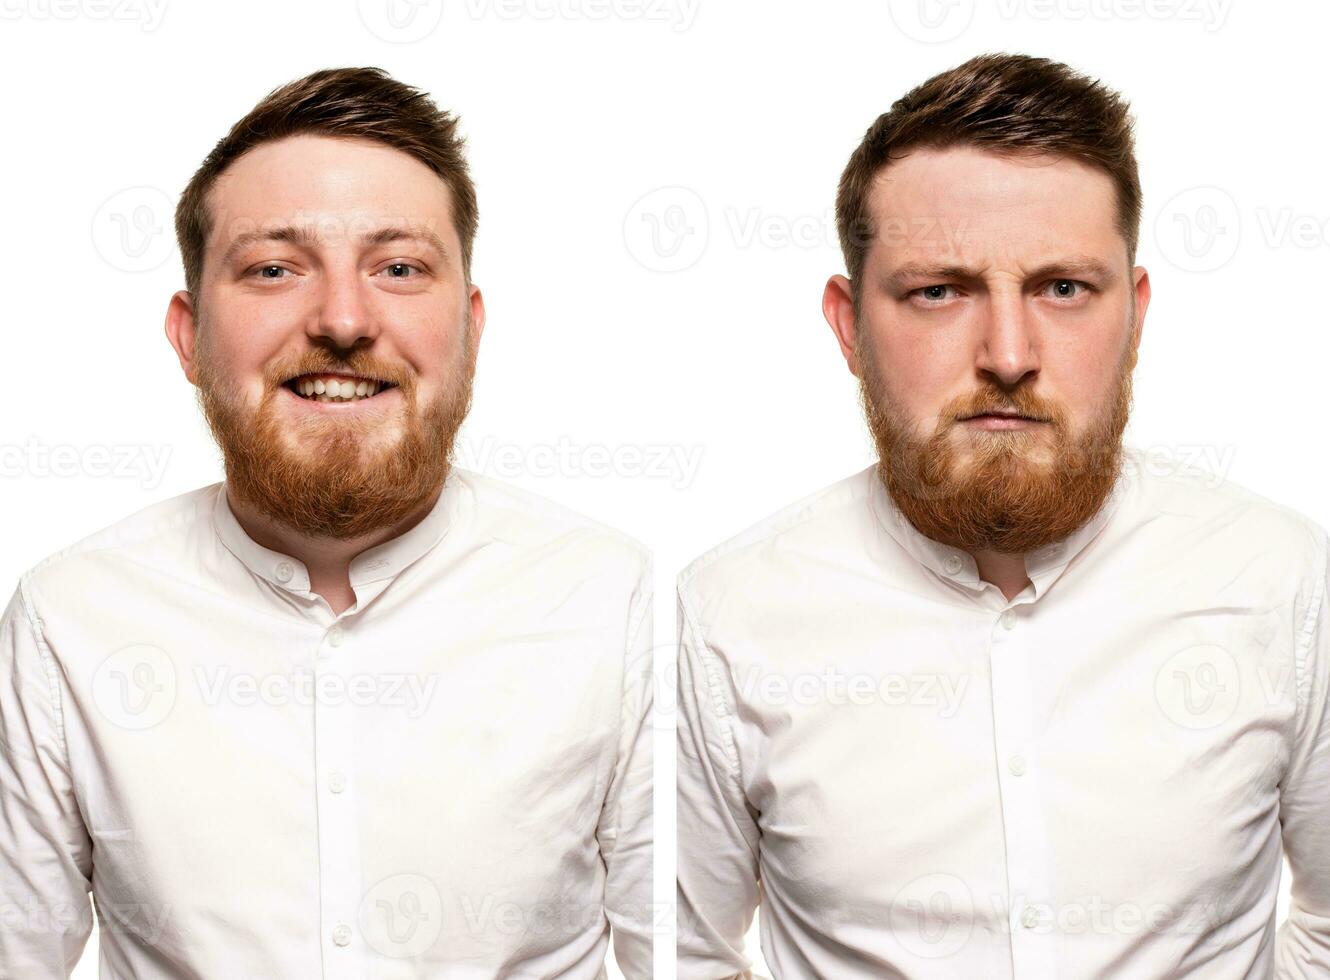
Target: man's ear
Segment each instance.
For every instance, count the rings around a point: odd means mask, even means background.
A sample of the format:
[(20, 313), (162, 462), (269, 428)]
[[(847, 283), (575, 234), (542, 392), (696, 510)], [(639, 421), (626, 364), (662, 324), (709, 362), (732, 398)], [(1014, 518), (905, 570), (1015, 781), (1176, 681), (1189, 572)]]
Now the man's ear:
[(471, 348), (474, 357), (478, 351), (479, 343), (483, 332), (486, 320), (486, 314), (483, 296), (479, 287), (474, 284), (470, 284), (468, 298), (470, 313)]
[(1133, 331), (1132, 343), (1133, 347), (1132, 362), (1134, 366), (1142, 335), (1146, 313), (1151, 297), (1151, 286), (1148, 272), (1142, 265), (1134, 268), (1134, 281), (1136, 322), (1132, 325)]
[(856, 377), (860, 376), (856, 347), (856, 316), (854, 306), (852, 281), (841, 275), (833, 275), (825, 285), (822, 303), (824, 317), (835, 335), (850, 372)]
[(197, 384), (195, 355), (196, 325), (192, 296), (187, 290), (177, 291), (171, 298), (166, 315), (165, 328), (167, 339), (176, 352), (184, 374), (191, 384)]

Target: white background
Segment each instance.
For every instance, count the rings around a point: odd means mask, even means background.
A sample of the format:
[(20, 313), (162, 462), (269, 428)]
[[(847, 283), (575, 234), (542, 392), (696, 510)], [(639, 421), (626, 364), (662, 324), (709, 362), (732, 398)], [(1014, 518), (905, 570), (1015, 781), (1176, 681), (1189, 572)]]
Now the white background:
[[(0, 0), (0, 80), (7, 95), (3, 166), (6, 373), (0, 396), (0, 582), (10, 583), (46, 554), (151, 503), (222, 478), (217, 457), (161, 328), (169, 295), (183, 284), (170, 210), (194, 169), (227, 127), (273, 87), (321, 67), (378, 64), (462, 115), (482, 210), (474, 271), (489, 306), (473, 411), (462, 437), (460, 463), (548, 495), (639, 537), (657, 554), (659, 673), (669, 676), (674, 616), (672, 577), (691, 557), (783, 505), (871, 462), (853, 385), (818, 309), (824, 278), (842, 269), (831, 211), (839, 170), (871, 120), (912, 85), (981, 51), (1018, 51), (1061, 59), (1121, 90), (1135, 106), (1145, 205), (1140, 254), (1154, 281), (1127, 440), (1175, 459), (1206, 453), (1212, 469), (1327, 523), (1324, 393), (1330, 343), (1324, 289), (1330, 246), (1330, 196), (1325, 179), (1326, 5), (1226, 0), (911, 0), (811, 5), (769, 0), (368, 0), (320, 4), (146, 0)], [(658, 728), (657, 901), (673, 903), (673, 750), (667, 686)], [(657, 941), (658, 976), (674, 975), (667, 931)], [(103, 447), (135, 468), (130, 474), (107, 473)], [(96, 976), (95, 939), (74, 976)]]

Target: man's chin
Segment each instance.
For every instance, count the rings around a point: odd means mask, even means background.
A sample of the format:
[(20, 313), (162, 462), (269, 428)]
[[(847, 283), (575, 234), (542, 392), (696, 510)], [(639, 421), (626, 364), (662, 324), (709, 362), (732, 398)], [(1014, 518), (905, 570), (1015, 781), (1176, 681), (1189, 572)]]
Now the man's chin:
[(961, 433), (960, 445), (954, 445), (944, 458), (949, 469), (948, 478), (952, 480), (976, 479), (984, 475), (990, 479), (1009, 478), (1020, 478), (1028, 480), (1051, 478), (1055, 465), (1054, 451), (1048, 444), (1035, 444), (1034, 437), (1013, 431), (1006, 433), (986, 434), (977, 441), (967, 433)]
[(360, 469), (369, 472), (380, 471), (400, 446), (403, 437), (398, 426), (378, 428), (365, 432), (346, 430), (335, 426), (329, 429), (319, 426), (281, 430), (281, 455), (287, 465), (295, 468), (308, 467), (314, 470), (325, 470), (331, 466)]

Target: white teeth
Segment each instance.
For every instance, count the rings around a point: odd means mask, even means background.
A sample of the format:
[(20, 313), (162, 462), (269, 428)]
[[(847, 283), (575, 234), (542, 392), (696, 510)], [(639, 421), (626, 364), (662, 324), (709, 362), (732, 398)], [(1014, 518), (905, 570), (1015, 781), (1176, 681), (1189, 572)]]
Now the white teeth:
[(346, 402), (374, 396), (385, 386), (378, 381), (364, 380), (310, 379), (306, 378), (298, 381), (295, 387), (299, 394), (309, 399), (324, 402)]

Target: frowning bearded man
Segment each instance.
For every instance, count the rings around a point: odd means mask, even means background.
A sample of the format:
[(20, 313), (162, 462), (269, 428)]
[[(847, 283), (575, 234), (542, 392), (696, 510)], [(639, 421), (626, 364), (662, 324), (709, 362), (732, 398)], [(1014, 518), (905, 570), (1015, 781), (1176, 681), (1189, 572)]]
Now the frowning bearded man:
[(626, 977), (651, 975), (650, 555), (634, 540), (531, 494), (449, 465), (456, 434), (467, 413), (485, 309), (470, 269), (478, 210), (455, 117), (377, 68), (321, 70), (271, 92), (216, 145), (181, 195), (176, 221), (187, 286), (170, 300), (165, 330), (224, 456), (225, 480), (152, 506), (47, 558), (23, 576), (0, 624), (0, 895), (9, 914), (0, 930), (0, 975), (28, 980), (69, 976), (91, 931), (90, 890), (98, 919), (101, 978), (603, 978), (609, 942)]
[[(871, 125), (839, 183), (837, 218), (848, 274), (828, 281), (822, 308), (860, 390), (878, 457), (875, 465), (790, 506), (700, 557), (679, 576), (679, 978), (749, 977), (744, 937), (758, 908), (762, 953), (777, 980), (884, 978), (1291, 978), (1330, 977), (1330, 609), (1327, 605), (1327, 534), (1319, 524), (1260, 495), (1187, 466), (1164, 468), (1123, 440), (1151, 282), (1135, 258), (1141, 203), (1129, 108), (1120, 96), (1062, 64), (1018, 55), (983, 55), (920, 84)], [(1292, 902), (1285, 922), (1275, 925), (1282, 854), (1292, 866)]]

